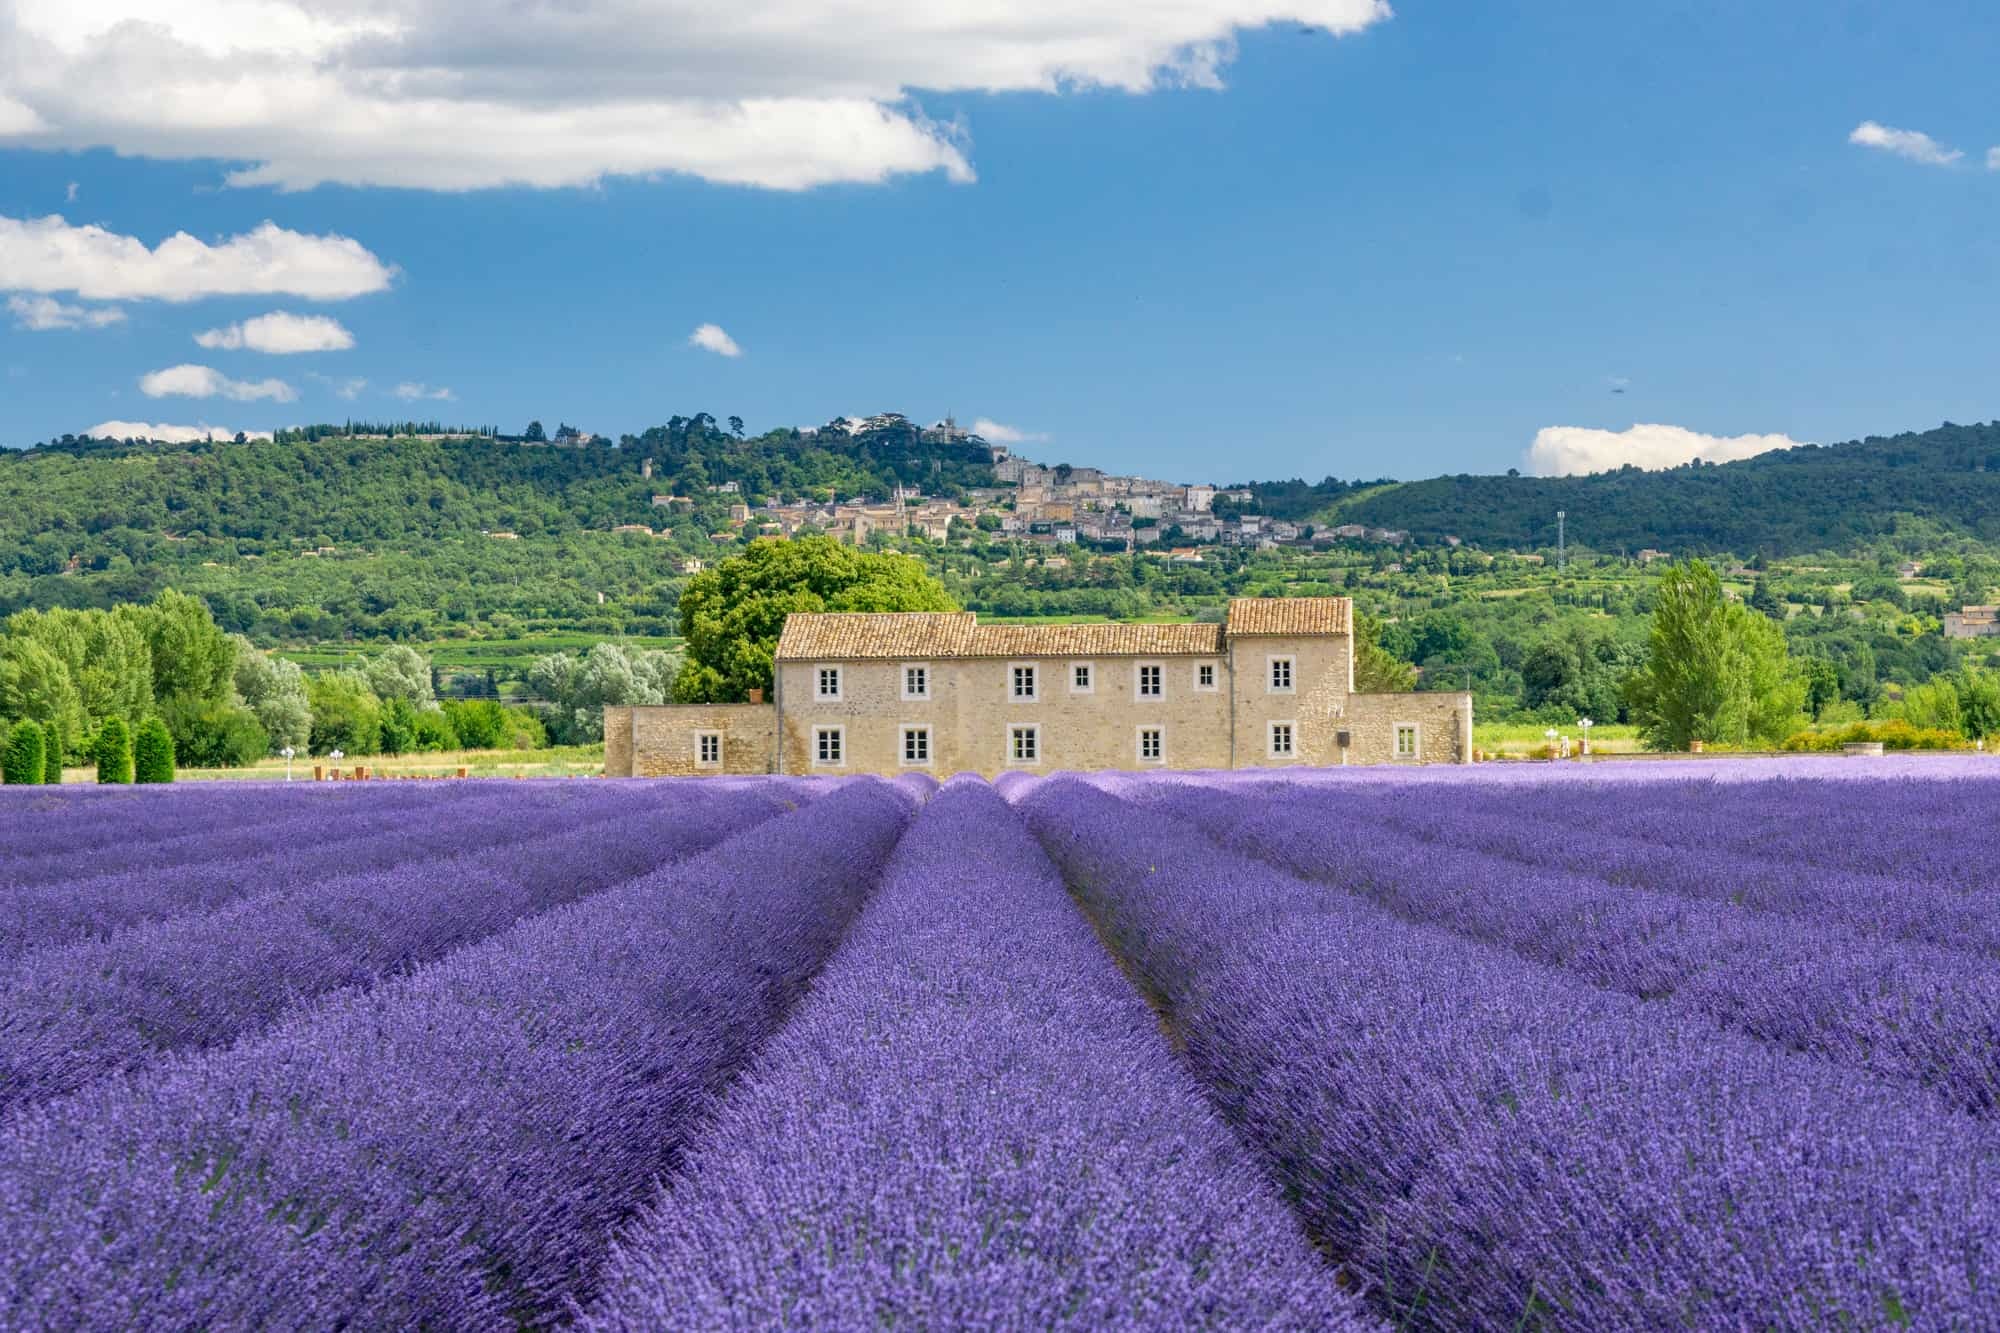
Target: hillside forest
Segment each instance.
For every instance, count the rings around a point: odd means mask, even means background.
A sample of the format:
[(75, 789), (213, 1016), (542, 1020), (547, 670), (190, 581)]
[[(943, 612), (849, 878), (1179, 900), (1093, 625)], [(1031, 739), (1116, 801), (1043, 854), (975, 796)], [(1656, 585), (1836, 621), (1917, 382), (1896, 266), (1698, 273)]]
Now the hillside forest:
[[(730, 504), (763, 500), (885, 498), (900, 486), (951, 497), (994, 483), (983, 444), (932, 444), (899, 417), (872, 431), (744, 434), (740, 421), (697, 414), (614, 440), (571, 432), (563, 442), (417, 424), (316, 426), (262, 441), (168, 445), (71, 437), (0, 454), (0, 613), (76, 611), (135, 617), (172, 591), (198, 602), (240, 659), (301, 668), (335, 715), (343, 689), (367, 737), (365, 681), (379, 720), (394, 700), (430, 715), (426, 701), (367, 678), (375, 660), (417, 658), (437, 712), (477, 700), (514, 713), (514, 737), (590, 740), (589, 716), (603, 701), (666, 699), (685, 663), (679, 602), (692, 580), (744, 547)], [(1771, 621), (1810, 685), (1801, 713), (1830, 727), (1902, 719), (1980, 733), (1978, 698), (1998, 640), (1947, 640), (1939, 631), (1944, 610), (1991, 600), (2000, 578), (2000, 425), (1946, 426), (1932, 432), (1775, 454), (1732, 464), (1576, 478), (1461, 477), (1412, 482), (1258, 483), (1248, 508), (1312, 525), (1357, 523), (1409, 532), (1406, 542), (1343, 540), (1316, 549), (1201, 548), (1199, 561), (1075, 545), (1056, 550), (978, 525), (954, 525), (949, 541), (877, 532), (869, 547), (914, 556), (953, 604), (1004, 618), (1214, 618), (1234, 595), (1349, 594), (1422, 688), (1473, 689), (1482, 721), (1635, 721), (1624, 686), (1644, 659), (1662, 572), (1676, 558), (1707, 556), (1725, 596)], [(46, 634), (27, 617), (9, 622), (8, 644)], [(1567, 550), (1554, 549), (1553, 508), (1569, 513)], [(267, 748), (297, 733), (259, 717)], [(669, 494), (690, 502), (668, 519), (653, 497)], [(442, 743), (433, 719), (413, 745)], [(388, 743), (413, 723), (397, 708)], [(194, 704), (155, 686), (183, 714)]]

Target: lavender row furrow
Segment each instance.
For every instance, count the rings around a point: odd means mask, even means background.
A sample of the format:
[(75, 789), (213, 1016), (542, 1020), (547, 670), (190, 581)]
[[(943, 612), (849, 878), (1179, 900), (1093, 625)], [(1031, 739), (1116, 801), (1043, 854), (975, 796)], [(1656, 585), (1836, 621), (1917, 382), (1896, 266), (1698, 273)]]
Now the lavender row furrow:
[(0, 964), (15, 963), (35, 950), (106, 937), (137, 925), (215, 910), (246, 897), (287, 887), (324, 886), (411, 860), (447, 856), (516, 843), (583, 822), (642, 817), (655, 800), (649, 789), (620, 789), (591, 800), (551, 783), (538, 789), (501, 788), (479, 802), (457, 806), (449, 814), (385, 810), (341, 821), (324, 841), (301, 841), (277, 835), (263, 853), (156, 870), (142, 867), (89, 880), (0, 891)]
[(407, 862), (377, 874), (287, 887), (212, 913), (123, 932), (109, 940), (38, 952), (22, 962), (0, 990), (0, 1111), (69, 1091), (117, 1069), (136, 1067), (165, 1052), (216, 1046), (265, 1027), (295, 1005), (345, 986), (367, 984), (487, 937), (520, 919), (609, 888), (704, 849), (779, 812), (778, 795), (690, 790), (640, 819), (596, 820), (574, 829), (475, 854)]
[(1314, 1237), (1345, 1263), (1394, 1323), (1420, 1328), (1537, 1327), (1614, 1330), (1678, 1327), (1988, 1327), (2000, 1322), (2000, 1145), (1985, 1124), (1939, 1110), (1934, 1101), (1564, 976), (1476, 942), (1417, 925), (1216, 846), (1200, 833), (1073, 780), (1053, 780), (1022, 795), (1020, 809), (1130, 967), (1163, 1004), (1211, 1094), (1297, 1202)]
[[(149, 787), (102, 787), (81, 784), (62, 787), (21, 787), (0, 789), (0, 809), (9, 815), (0, 826), (0, 865), (51, 855), (68, 856), (80, 863), (85, 856), (105, 848), (142, 846), (185, 837), (192, 825), (217, 831), (267, 823), (292, 810), (312, 809), (304, 803), (321, 798), (330, 789), (314, 784), (244, 783), (181, 784)], [(463, 797), (476, 783), (371, 786), (365, 790), (375, 799), (415, 806), (443, 804)], [(362, 790), (350, 784), (339, 789), (343, 792)]]
[(544, 1323), (581, 1295), (605, 1258), (611, 1234), (657, 1173), (670, 1168), (702, 1106), (777, 1025), (861, 904), (910, 816), (911, 797), (885, 783), (861, 780), (637, 883), (549, 913), (395, 982), (331, 998), (257, 1038), (21, 1110), (0, 1126), (0, 1324), (76, 1327), (496, 1327)]
[[(80, 854), (62, 848), (31, 857), (11, 857), (0, 863), (0, 898), (25, 888), (65, 884), (135, 870), (158, 870), (258, 854), (273, 847), (308, 844), (337, 836), (358, 824), (380, 825), (386, 821), (421, 819), (434, 802), (404, 795), (394, 784), (319, 784), (313, 799), (270, 800), (268, 817), (252, 822), (237, 822), (239, 811), (210, 800), (204, 810), (225, 815), (218, 826), (184, 816), (180, 835), (143, 843), (117, 842)], [(245, 806), (266, 801), (272, 789), (239, 795)]]
[[(1679, 897), (1586, 876), (1543, 870), (1535, 874), (1500, 856), (1399, 836), (1391, 827), (1298, 818), (1296, 811), (1213, 800), (1191, 793), (1155, 808), (1195, 824), (1232, 850), (1365, 898), (1405, 919), (1493, 943), (1587, 981), (1883, 1078), (1928, 1090), (1959, 1111), (1986, 1116), (2000, 1108), (2000, 965), (1863, 935), (1832, 922), (1747, 912), (1726, 903)], [(1726, 860), (1709, 871), (1725, 881), (1733, 868)]]
[(1145, 1004), (1114, 967), (1020, 819), (983, 782), (958, 781), (929, 802), (897, 849), (880, 888), (799, 1009), (723, 1101), (717, 1121), (621, 1248), (585, 1325), (593, 1329), (942, 1328), (1338, 1328), (1364, 1321), (1304, 1239), (1297, 1223), (1171, 1054)]

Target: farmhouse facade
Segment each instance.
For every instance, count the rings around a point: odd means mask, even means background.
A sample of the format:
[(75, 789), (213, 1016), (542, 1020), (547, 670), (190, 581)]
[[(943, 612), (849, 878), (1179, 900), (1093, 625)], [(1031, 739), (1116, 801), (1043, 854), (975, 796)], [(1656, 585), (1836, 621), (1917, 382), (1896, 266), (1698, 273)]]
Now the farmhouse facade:
[(746, 704), (606, 708), (606, 773), (612, 776), (688, 776), (706, 774), (864, 774), (1176, 769), (1471, 762), (1471, 696), (1463, 693), (1364, 694), (1354, 691), (1352, 607), (1345, 597), (1233, 600), (1222, 624), (981, 625), (974, 613), (792, 614), (785, 623), (775, 654), (774, 699)]

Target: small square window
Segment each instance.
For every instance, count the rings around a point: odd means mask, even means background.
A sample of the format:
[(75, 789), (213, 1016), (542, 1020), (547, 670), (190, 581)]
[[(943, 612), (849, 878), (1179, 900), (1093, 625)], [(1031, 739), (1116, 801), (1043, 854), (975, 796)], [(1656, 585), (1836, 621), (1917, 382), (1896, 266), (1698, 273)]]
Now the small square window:
[(1275, 758), (1290, 758), (1295, 754), (1294, 731), (1294, 724), (1290, 722), (1272, 722), (1269, 727), (1269, 756)]
[(1138, 757), (1141, 762), (1157, 763), (1163, 761), (1164, 751), (1164, 732), (1162, 728), (1149, 728), (1141, 728), (1138, 734)]
[(1094, 673), (1092, 664), (1085, 662), (1071, 663), (1070, 674), (1070, 692), (1074, 694), (1089, 694), (1094, 692)]
[(921, 664), (906, 664), (903, 669), (903, 688), (902, 697), (906, 700), (926, 700), (930, 698), (928, 667)]
[(1214, 663), (1204, 662), (1197, 664), (1195, 670), (1195, 687), (1196, 691), (1211, 692), (1217, 690), (1217, 670)]
[(1033, 764), (1039, 762), (1039, 728), (1034, 725), (1016, 725), (1009, 728), (1009, 762), (1020, 764)]
[(814, 763), (819, 766), (844, 766), (844, 730), (837, 727), (822, 727), (815, 729)]
[(1393, 755), (1396, 760), (1416, 760), (1420, 753), (1420, 736), (1418, 724), (1396, 724), (1394, 730), (1394, 742)]
[(1010, 676), (1011, 681), (1010, 694), (1013, 701), (1035, 701), (1038, 695), (1037, 667), (1031, 664), (1016, 664), (1011, 667)]
[(1289, 656), (1269, 658), (1269, 691), (1280, 693), (1288, 693), (1294, 691), (1294, 659)]
[(902, 763), (907, 766), (925, 766), (931, 762), (931, 732), (928, 726), (907, 726), (902, 730)]
[(1139, 698), (1154, 699), (1162, 698), (1164, 693), (1163, 682), (1163, 667), (1158, 664), (1140, 664), (1137, 668), (1137, 680), (1136, 691)]
[(836, 666), (823, 666), (817, 669), (816, 690), (816, 699), (838, 701), (842, 695), (842, 669)]
[(706, 731), (696, 733), (696, 743), (697, 765), (703, 767), (719, 767), (722, 760), (722, 737), (720, 732)]

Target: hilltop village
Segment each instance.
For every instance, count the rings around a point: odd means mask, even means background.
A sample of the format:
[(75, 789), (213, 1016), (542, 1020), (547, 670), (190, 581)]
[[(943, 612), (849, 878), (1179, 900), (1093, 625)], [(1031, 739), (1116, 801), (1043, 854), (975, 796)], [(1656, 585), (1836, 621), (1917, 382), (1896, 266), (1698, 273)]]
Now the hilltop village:
[[(822, 534), (861, 546), (874, 534), (908, 534), (945, 542), (974, 528), (1051, 548), (1083, 544), (1098, 550), (1127, 551), (1155, 547), (1179, 562), (1202, 563), (1204, 546), (1234, 546), (1261, 550), (1328, 547), (1345, 538), (1399, 544), (1408, 533), (1353, 524), (1324, 528), (1237, 510), (1255, 505), (1253, 490), (1108, 473), (1095, 467), (1039, 463), (1015, 454), (1008, 445), (988, 442), (948, 418), (920, 432), (924, 445), (983, 448), (996, 484), (956, 488), (951, 495), (927, 494), (921, 486), (897, 486), (887, 499), (853, 498), (752, 503), (736, 480), (705, 486), (707, 496), (729, 499), (727, 532), (709, 534), (718, 540)], [(889, 414), (803, 432), (806, 441), (840, 429), (856, 436), (893, 428), (902, 419)], [(651, 497), (654, 508), (691, 515), (698, 503), (696, 496), (660, 493)], [(663, 525), (622, 524), (617, 531), (672, 535), (672, 519)]]

